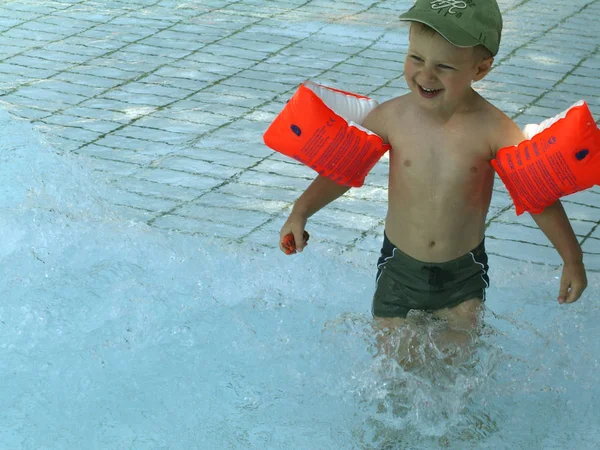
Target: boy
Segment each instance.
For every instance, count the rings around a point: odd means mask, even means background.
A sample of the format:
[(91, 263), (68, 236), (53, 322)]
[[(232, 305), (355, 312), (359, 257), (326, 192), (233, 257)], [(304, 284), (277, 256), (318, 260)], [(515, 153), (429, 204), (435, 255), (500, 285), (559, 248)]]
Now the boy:
[[(381, 257), (378, 262), (377, 286), (373, 301), (373, 314), (383, 328), (391, 329), (402, 323), (410, 309), (430, 310), (435, 317), (443, 318), (458, 335), (446, 335), (449, 339), (463, 341), (459, 332), (476, 328), (479, 323), (486, 289), (489, 283), (484, 242), (485, 220), (490, 204), (495, 173), (490, 163), (499, 149), (517, 144), (525, 138), (516, 124), (472, 89), (471, 83), (482, 79), (490, 70), (499, 46), (502, 20), (496, 0), (459, 1), (417, 0), (413, 8), (401, 16), (401, 20), (410, 21), (409, 46), (404, 66), (404, 74), (410, 93), (381, 104), (368, 115), (363, 125), (391, 144), (389, 167), (388, 207)], [(557, 250), (564, 261), (558, 299), (559, 303), (572, 303), (579, 298), (587, 284), (581, 249), (561, 204), (557, 202), (533, 218)], [(308, 218), (349, 189), (319, 175), (296, 202), (280, 233), (280, 242), (289, 232), (294, 235), (298, 251), (302, 251), (302, 236)]]

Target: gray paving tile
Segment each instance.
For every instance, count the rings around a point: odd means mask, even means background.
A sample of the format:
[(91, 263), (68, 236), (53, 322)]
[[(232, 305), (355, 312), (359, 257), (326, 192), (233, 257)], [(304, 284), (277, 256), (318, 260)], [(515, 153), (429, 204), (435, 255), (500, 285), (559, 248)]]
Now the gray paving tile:
[(112, 159), (98, 158), (93, 158), (90, 162), (93, 166), (94, 170), (107, 175), (98, 177), (101, 180), (112, 179), (116, 176), (128, 176), (139, 171), (140, 167), (138, 164), (130, 162), (125, 162)]
[(581, 204), (572, 202), (564, 201), (563, 204), (568, 216), (572, 219), (584, 220), (593, 222), (597, 222), (600, 218), (599, 211), (598, 207), (596, 206)]
[[(55, 114), (44, 118), (43, 123), (47, 124), (76, 127), (102, 134), (107, 133), (114, 130), (120, 126), (120, 124), (116, 122), (99, 120), (90, 118), (85, 118), (64, 114)], [(90, 140), (86, 140), (88, 143)]]
[(231, 167), (224, 165), (210, 163), (202, 160), (177, 156), (172, 156), (160, 161), (157, 165), (157, 167), (166, 169), (175, 170), (197, 174), (210, 176), (214, 178), (219, 178), (226, 179), (240, 172), (240, 168)]
[(113, 184), (117, 187), (122, 190), (141, 195), (172, 200), (176, 203), (190, 201), (196, 198), (200, 195), (201, 191), (187, 187), (181, 186), (174, 186), (162, 183), (153, 182), (133, 177), (119, 177)]
[[(359, 230), (332, 226), (332, 223), (324, 223), (314, 220), (307, 227), (307, 231), (311, 234), (312, 244), (336, 244), (332, 247), (341, 250), (351, 246), (359, 238), (361, 234)], [(277, 241), (278, 232), (275, 236), (275, 244)]]
[(161, 168), (156, 168), (139, 170), (131, 172), (137, 177), (141, 179), (174, 186), (181, 186), (206, 191), (210, 190), (222, 184), (223, 180), (221, 179), (193, 173), (176, 170), (172, 170)]
[(219, 165), (240, 169), (244, 169), (250, 166), (254, 166), (260, 159), (245, 155), (236, 153), (233, 151), (196, 148), (193, 148), (178, 152), (179, 155), (193, 159), (196, 159), (210, 163), (215, 163)]
[(209, 206), (195, 202), (186, 204), (173, 210), (174, 214), (186, 217), (191, 217), (214, 222), (246, 227), (250, 230), (262, 224), (270, 218), (270, 215), (265, 212), (259, 211), (255, 211), (244, 209), (237, 209), (228, 205), (218, 206), (213, 205)]
[(180, 202), (178, 200), (156, 197), (123, 190), (119, 190), (119, 198), (114, 202), (118, 205), (136, 207), (151, 212), (157, 213), (170, 210)]
[[(355, 245), (355, 248), (359, 250), (363, 250), (372, 254), (377, 254), (380, 252), (383, 242), (383, 230), (384, 228), (382, 224), (380, 227), (373, 232), (366, 233), (360, 238), (358, 240)], [(374, 269), (377, 258), (372, 258)]]
[(517, 264), (533, 263), (542, 264), (546, 264), (554, 266), (560, 266), (563, 262), (555, 249), (550, 246), (542, 245), (538, 245), (530, 243), (525, 240), (510, 240), (490, 238), (486, 240), (486, 249), (490, 255), (500, 257), (506, 260), (513, 260)]
[(294, 177), (307, 179), (315, 176), (316, 174), (313, 170), (306, 166), (292, 161), (288, 162), (280, 162), (267, 159), (260, 162), (253, 168), (255, 171), (262, 172), (272, 173), (288, 177)]
[(245, 198), (254, 198), (260, 200), (275, 200), (287, 203), (289, 205), (297, 199), (298, 195), (298, 191), (293, 189), (284, 189), (274, 186), (257, 186), (234, 181), (224, 185), (213, 192), (219, 192)]
[(243, 197), (227, 194), (220, 191), (212, 191), (199, 198), (195, 203), (202, 206), (228, 208), (232, 208), (240, 210), (246, 210), (258, 212), (265, 212), (269, 214), (277, 214), (289, 206), (289, 202), (277, 200), (269, 200), (250, 197)]
[(600, 256), (600, 238), (596, 238), (592, 237), (593, 238), (589, 238), (583, 243), (582, 247), (585, 253), (591, 255)]
[(152, 225), (158, 228), (179, 232), (194, 234), (198, 234), (206, 236), (214, 236), (232, 239), (237, 239), (243, 237), (248, 231), (246, 228), (230, 224), (206, 221), (201, 220), (197, 218), (192, 218), (173, 215), (159, 217), (159, 218), (152, 222)]

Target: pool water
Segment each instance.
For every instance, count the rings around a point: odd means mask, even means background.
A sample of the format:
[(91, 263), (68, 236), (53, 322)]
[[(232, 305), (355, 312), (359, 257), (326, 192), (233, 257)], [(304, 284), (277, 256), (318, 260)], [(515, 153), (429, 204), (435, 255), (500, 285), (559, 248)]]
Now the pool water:
[[(493, 286), (489, 289), (484, 330), (473, 358), (455, 366), (445, 365), (432, 351), (423, 353), (419, 370), (405, 371), (392, 359), (378, 355), (370, 308), (375, 273), (315, 242), (304, 254), (291, 258), (277, 251), (159, 230), (121, 217), (109, 200), (119, 193), (95, 178), (85, 162), (44, 145), (28, 123), (15, 120), (0, 111), (3, 145), (0, 154), (0, 369), (0, 449), (424, 449), (428, 448), (485, 449), (594, 449), (600, 447), (598, 330), (600, 309), (596, 301), (600, 292), (598, 274), (590, 274), (590, 285), (582, 301), (565, 307), (556, 304), (557, 272), (547, 267), (491, 259)], [(406, 331), (417, 335), (426, 349), (437, 324), (419, 316)]]

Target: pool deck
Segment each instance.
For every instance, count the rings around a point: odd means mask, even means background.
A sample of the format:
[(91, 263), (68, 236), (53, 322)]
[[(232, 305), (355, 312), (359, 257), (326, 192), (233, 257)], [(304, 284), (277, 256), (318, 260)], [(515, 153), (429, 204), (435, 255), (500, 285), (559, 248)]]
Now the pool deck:
[[(406, 92), (401, 66), (407, 46), (407, 28), (396, 19), (413, 1), (379, 1), (169, 0), (62, 0), (52, 1), (18, 0), (0, 3), (0, 101), (16, 117), (29, 120), (58, 152), (76, 154), (103, 180), (121, 190), (113, 207), (126, 220), (137, 220), (162, 229), (248, 244), (276, 252), (278, 233), (294, 201), (315, 176), (311, 170), (270, 150), (262, 143), (262, 133), (300, 83), (308, 79), (367, 95), (381, 102)], [(586, 99), (596, 118), (600, 119), (600, 64), (599, 41), (600, 0), (499, 0), (505, 25), (501, 49), (491, 74), (477, 85), (480, 91), (521, 126), (553, 116), (580, 99)], [(387, 162), (385, 157), (371, 172), (364, 187), (352, 191), (315, 215), (307, 225), (315, 246), (341, 250), (359, 264), (372, 265), (380, 247), (386, 206)], [(507, 261), (560, 264), (558, 255), (527, 214), (517, 217), (507, 192), (498, 181), (489, 215), (486, 243), (490, 254)], [(585, 253), (585, 261), (589, 271), (600, 272), (600, 190), (596, 187), (563, 200)]]

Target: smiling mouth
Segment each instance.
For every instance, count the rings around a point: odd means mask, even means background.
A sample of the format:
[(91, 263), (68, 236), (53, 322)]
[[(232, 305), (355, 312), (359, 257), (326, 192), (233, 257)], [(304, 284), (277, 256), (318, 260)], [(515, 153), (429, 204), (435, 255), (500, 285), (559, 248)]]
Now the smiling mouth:
[(418, 87), (420, 92), (424, 97), (431, 98), (435, 97), (438, 93), (442, 91), (442, 89), (428, 89), (421, 86), (417, 84)]

